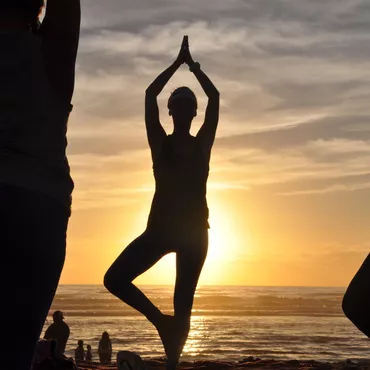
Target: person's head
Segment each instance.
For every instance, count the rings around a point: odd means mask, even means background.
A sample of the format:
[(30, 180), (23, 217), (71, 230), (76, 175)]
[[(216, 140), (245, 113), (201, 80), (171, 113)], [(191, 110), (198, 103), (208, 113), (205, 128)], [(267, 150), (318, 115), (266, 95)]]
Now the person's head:
[(64, 319), (64, 317), (63, 312), (58, 310), (53, 313), (53, 319), (54, 323), (62, 322)]
[(45, 0), (2, 0), (0, 3), (0, 19), (17, 19), (33, 27), (37, 24), (41, 11), (45, 4)]
[(180, 131), (189, 131), (193, 119), (197, 114), (197, 99), (194, 93), (190, 88), (184, 86), (176, 89), (172, 92), (168, 100), (169, 115), (172, 116), (175, 130)]
[(106, 340), (105, 341), (110, 339), (109, 336), (108, 332), (104, 331), (102, 334), (102, 340)]
[(89, 351), (93, 350), (92, 349), (91, 345), (87, 345), (87, 350)]
[(78, 345), (79, 347), (83, 347), (84, 343), (83, 340), (78, 340)]
[(37, 344), (34, 353), (33, 362), (38, 364), (43, 362), (43, 361), (51, 356), (52, 352), (52, 342), (48, 340), (44, 339), (40, 339)]

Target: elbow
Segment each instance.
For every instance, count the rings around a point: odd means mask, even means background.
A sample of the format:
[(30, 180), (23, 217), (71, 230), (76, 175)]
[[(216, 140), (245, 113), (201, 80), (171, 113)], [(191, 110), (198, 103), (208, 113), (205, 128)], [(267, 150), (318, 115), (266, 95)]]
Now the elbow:
[(220, 92), (216, 89), (212, 92), (211, 97), (211, 98), (216, 99), (220, 99)]
[(214, 90), (208, 94), (208, 99), (214, 101), (219, 101), (220, 97), (220, 94), (218, 90), (216, 89)]
[(145, 96), (148, 97), (156, 97), (160, 94), (158, 92), (153, 89), (153, 87), (149, 86), (145, 91)]

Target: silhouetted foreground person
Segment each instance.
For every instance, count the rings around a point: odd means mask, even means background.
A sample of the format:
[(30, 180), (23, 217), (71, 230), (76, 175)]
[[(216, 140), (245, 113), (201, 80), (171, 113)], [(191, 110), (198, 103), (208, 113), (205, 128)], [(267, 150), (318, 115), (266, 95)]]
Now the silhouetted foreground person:
[[(46, 15), (40, 29), (38, 19), (44, 0), (1, 0), (0, 5), (0, 224), (0, 242), (1, 248), (0, 271), (4, 301), (0, 307), (1, 326), (7, 334), (0, 338), (0, 354), (3, 369), (30, 370), (34, 349), (39, 337), (58, 284), (65, 258), (66, 232), (70, 214), (71, 194), (73, 187), (65, 154), (67, 122), (71, 108), (70, 103), (74, 86), (74, 72), (79, 33), (80, 15), (80, 0), (48, 0)], [(22, 350), (16, 345), (21, 337)]]
[[(184, 37), (180, 52), (175, 62), (155, 79), (146, 91), (145, 104), (145, 120), (149, 145), (151, 150), (156, 187), (146, 230), (123, 251), (105, 275), (104, 284), (109, 291), (123, 301), (143, 314), (157, 329), (166, 351), (168, 368), (175, 367), (180, 356), (188, 335), (194, 295), (199, 277), (207, 254), (208, 242), (208, 210), (206, 198), (206, 189), (211, 151), (215, 137), (219, 116), (219, 92), (201, 69), (199, 64), (193, 61), (190, 54), (186, 37)], [(164, 315), (132, 282), (135, 278), (143, 273), (170, 252), (176, 252), (176, 283), (174, 297), (174, 316)], [(204, 123), (195, 137), (190, 134), (190, 126), (197, 113), (197, 100), (193, 92), (188, 87), (180, 87), (173, 92), (168, 101), (169, 115), (173, 118), (174, 129), (173, 134), (167, 135), (160, 122), (157, 97), (172, 76), (183, 63), (187, 63), (202, 87), (208, 98), (208, 102)]]
[(48, 340), (55, 339), (57, 342), (57, 350), (64, 354), (66, 345), (69, 338), (70, 332), (69, 326), (65, 322), (63, 313), (60, 311), (55, 311), (53, 314), (53, 323), (49, 326), (44, 335), (44, 338)]
[(348, 287), (343, 299), (342, 306), (344, 312), (348, 319), (361, 331), (370, 338), (370, 254), (369, 254)]

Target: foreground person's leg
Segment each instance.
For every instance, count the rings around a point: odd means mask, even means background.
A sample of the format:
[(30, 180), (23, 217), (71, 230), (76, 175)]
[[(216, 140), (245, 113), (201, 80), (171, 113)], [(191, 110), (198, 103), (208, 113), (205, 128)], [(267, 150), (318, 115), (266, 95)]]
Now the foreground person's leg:
[(370, 338), (370, 254), (369, 254), (356, 274), (348, 287), (343, 299), (342, 305), (343, 311), (349, 320), (361, 331)]
[[(1, 325), (4, 334), (0, 340), (0, 356), (4, 369), (30, 370), (34, 350), (56, 291), (63, 266), (65, 257), (66, 233), (69, 216), (69, 210), (54, 200), (34, 192), (14, 187), (0, 186), (0, 244), (1, 248), (0, 271), (0, 276), (2, 287), (3, 302), (0, 306)], [(21, 349), (16, 343), (21, 343)]]

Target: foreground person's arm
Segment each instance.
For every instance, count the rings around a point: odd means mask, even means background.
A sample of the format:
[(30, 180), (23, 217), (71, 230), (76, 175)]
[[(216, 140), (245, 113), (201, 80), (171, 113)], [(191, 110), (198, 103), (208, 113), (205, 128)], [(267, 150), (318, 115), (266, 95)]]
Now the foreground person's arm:
[(74, 90), (75, 78), (75, 66), (79, 40), (81, 13), (80, 0), (48, 0), (45, 18), (41, 26), (39, 33), (41, 35), (43, 43), (43, 56), (47, 75), (51, 85), (57, 94), (65, 103), (70, 104)]

